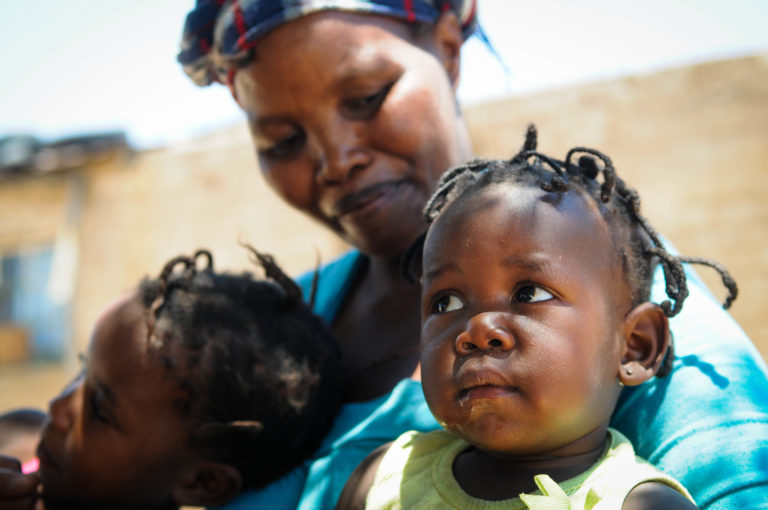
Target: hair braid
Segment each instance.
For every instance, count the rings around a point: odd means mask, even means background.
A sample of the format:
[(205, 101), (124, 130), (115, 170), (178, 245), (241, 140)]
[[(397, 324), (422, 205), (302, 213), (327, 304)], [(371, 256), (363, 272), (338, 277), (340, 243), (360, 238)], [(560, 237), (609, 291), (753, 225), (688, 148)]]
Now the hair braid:
[(728, 295), (722, 305), (724, 309), (728, 309), (731, 305), (738, 295), (738, 289), (736, 281), (730, 274), (728, 270), (721, 264), (713, 260), (699, 257), (679, 256), (678, 259), (684, 263), (704, 265), (710, 267), (716, 271), (719, 275), (723, 284), (728, 291)]

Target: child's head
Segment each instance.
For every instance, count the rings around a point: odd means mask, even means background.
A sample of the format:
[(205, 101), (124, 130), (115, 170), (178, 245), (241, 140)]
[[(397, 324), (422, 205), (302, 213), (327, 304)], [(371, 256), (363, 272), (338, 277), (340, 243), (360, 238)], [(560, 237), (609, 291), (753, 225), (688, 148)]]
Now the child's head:
[[(677, 313), (687, 292), (680, 261), (665, 251), (647, 222), (639, 215), (637, 195), (616, 178), (609, 159), (594, 151), (577, 149), (600, 156), (602, 169), (590, 158), (580, 158), (578, 164), (571, 163), (571, 152), (562, 163), (535, 152), (535, 131), (530, 131), (523, 151), (510, 161), (476, 161), (446, 173), (424, 212), (431, 225), (423, 243), (422, 276), (422, 381), (427, 402), (440, 423), (482, 450), (511, 455), (572, 455), (600, 447), (622, 385), (637, 385), (654, 376), (666, 358), (671, 358), (667, 317)], [(653, 268), (659, 259), (668, 273), (668, 292), (674, 303), (655, 304), (648, 302)]]
[[(266, 256), (253, 252), (270, 280), (255, 280), (251, 276), (214, 273), (210, 254), (203, 252), (169, 261), (158, 278), (143, 281), (136, 292), (117, 301), (104, 312), (95, 326), (83, 375), (50, 404), (51, 423), (45, 430), (39, 448), (43, 489), (48, 507), (109, 508), (175, 508), (182, 505), (206, 506), (225, 502), (243, 489), (262, 486), (288, 472), (316, 449), (338, 410), (337, 371), (338, 352), (326, 328), (304, 303), (299, 288)], [(205, 269), (197, 269), (201, 258), (207, 262)]]

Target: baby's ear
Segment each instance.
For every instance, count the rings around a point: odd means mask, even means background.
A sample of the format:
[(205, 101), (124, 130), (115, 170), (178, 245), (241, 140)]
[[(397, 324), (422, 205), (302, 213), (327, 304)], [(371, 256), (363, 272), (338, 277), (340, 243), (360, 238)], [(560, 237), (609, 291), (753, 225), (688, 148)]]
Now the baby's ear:
[(242, 478), (239, 470), (228, 464), (215, 462), (203, 461), (188, 470), (180, 484), (172, 489), (172, 494), (175, 501), (182, 506), (190, 506), (205, 507), (222, 505), (232, 500), (240, 493), (242, 486)]
[(653, 377), (659, 369), (669, 346), (670, 336), (668, 320), (662, 308), (652, 302), (645, 302), (635, 307), (626, 315), (623, 323), (624, 351), (618, 376), (621, 383), (627, 386), (634, 386), (640, 384)]

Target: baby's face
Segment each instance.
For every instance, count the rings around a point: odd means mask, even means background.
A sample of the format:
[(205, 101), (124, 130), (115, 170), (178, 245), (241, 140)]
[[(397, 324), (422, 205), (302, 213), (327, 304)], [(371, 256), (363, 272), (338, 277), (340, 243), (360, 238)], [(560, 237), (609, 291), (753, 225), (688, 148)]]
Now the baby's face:
[(443, 426), (483, 450), (502, 456), (578, 454), (598, 446), (583, 438), (607, 425), (621, 388), (616, 381), (622, 355), (621, 328), (624, 315), (631, 309), (630, 293), (609, 230), (593, 203), (572, 192), (557, 194), (505, 184), (492, 186), (462, 203), (453, 203), (429, 230), (424, 250), (422, 300), (422, 379), (425, 396), (432, 412)]
[(185, 397), (179, 385), (154, 357), (148, 355), (146, 326), (142, 307), (133, 298), (123, 298), (106, 310), (98, 320), (92, 336), (84, 373), (50, 403), (50, 421), (45, 428), (38, 450), (44, 493), (50, 507), (56, 507), (55, 501), (90, 502), (77, 507), (112, 508), (152, 508), (170, 501), (169, 490), (184, 463), (191, 459), (185, 444), (190, 427), (177, 410), (175, 402)]

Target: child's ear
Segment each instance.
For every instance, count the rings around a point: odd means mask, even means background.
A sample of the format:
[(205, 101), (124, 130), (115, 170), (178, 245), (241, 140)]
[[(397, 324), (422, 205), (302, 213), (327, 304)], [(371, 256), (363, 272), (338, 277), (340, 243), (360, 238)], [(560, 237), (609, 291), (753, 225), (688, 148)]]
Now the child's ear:
[(623, 323), (624, 351), (618, 376), (621, 383), (627, 386), (634, 386), (640, 384), (653, 377), (660, 367), (669, 346), (670, 337), (668, 319), (660, 306), (650, 302), (645, 302), (635, 307), (626, 315)]
[(437, 56), (447, 73), (453, 87), (454, 93), (457, 89), (460, 75), (460, 64), (461, 48), (464, 41), (460, 25), (456, 16), (452, 11), (448, 10), (443, 12), (438, 19), (433, 30), (433, 42)]
[(205, 507), (222, 505), (231, 500), (240, 493), (242, 486), (242, 478), (239, 470), (228, 464), (207, 461), (198, 464), (187, 471), (180, 484), (172, 489), (172, 494), (174, 499), (179, 505)]

